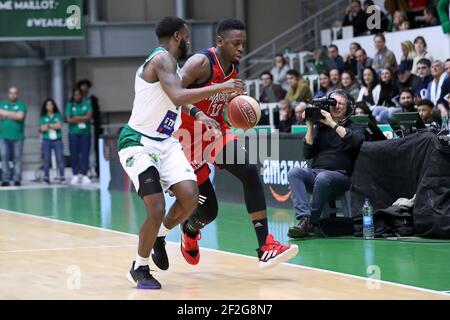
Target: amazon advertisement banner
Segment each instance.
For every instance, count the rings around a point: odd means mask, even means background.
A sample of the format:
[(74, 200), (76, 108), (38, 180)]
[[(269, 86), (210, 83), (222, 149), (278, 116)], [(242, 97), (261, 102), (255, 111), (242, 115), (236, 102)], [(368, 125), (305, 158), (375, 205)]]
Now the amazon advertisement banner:
[[(299, 135), (295, 135), (289, 134), (285, 135), (272, 135), (272, 139), (279, 139), (279, 152), (277, 156), (268, 158), (260, 157), (257, 166), (261, 181), (263, 185), (266, 198), (267, 206), (277, 208), (288, 208), (292, 209), (293, 205), (287, 177), (287, 173), (291, 168), (303, 166), (307, 163), (303, 156), (302, 145), (303, 134)], [(220, 201), (239, 203), (244, 204), (243, 188), (241, 182), (229, 173), (224, 170), (216, 170), (214, 181), (217, 196)], [(270, 144), (270, 141), (258, 139), (258, 148), (266, 143)], [(277, 145), (276, 143), (271, 145)]]
[(84, 23), (83, 18), (83, 0), (40, 0), (28, 1), (10, 0), (6, 1), (0, 0), (0, 40), (6, 41), (15, 40), (37, 40), (60, 39), (76, 39), (83, 36)]

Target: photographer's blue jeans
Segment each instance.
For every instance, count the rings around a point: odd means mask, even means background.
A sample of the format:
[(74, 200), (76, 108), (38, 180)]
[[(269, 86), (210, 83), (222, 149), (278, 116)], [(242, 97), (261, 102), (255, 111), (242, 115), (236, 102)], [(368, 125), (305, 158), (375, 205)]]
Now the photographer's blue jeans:
[(64, 179), (64, 170), (63, 147), (63, 143), (61, 139), (57, 140), (43, 140), (43, 144), (44, 166), (44, 176), (47, 180), (49, 177), (49, 169), (51, 165), (51, 154), (52, 148), (54, 151), (58, 169), (59, 169), (59, 177)]
[[(333, 171), (322, 169), (315, 169), (295, 167), (288, 172), (288, 179), (293, 199), (295, 212), (297, 219), (306, 215), (311, 216), (311, 223), (316, 224), (318, 223), (324, 205), (346, 192), (350, 187), (351, 183), (350, 179), (343, 170)], [(310, 204), (309, 194), (313, 195)]]
[[(8, 182), (11, 177), (16, 182), (20, 182), (22, 178), (22, 173), (21, 169), (22, 165), (22, 160), (23, 140), (0, 139), (0, 147), (2, 166), (2, 182)], [(12, 173), (9, 164), (9, 160), (12, 160), (14, 168)]]
[(91, 134), (69, 134), (69, 141), (70, 157), (73, 175), (77, 175), (81, 173), (83, 175), (87, 175), (89, 164), (89, 155), (91, 143)]

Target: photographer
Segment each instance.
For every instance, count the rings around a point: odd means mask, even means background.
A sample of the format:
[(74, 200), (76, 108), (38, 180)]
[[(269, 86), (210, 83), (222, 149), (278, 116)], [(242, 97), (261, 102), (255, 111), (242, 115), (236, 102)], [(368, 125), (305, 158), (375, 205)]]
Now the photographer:
[[(294, 238), (308, 237), (312, 233), (315, 225), (317, 225), (324, 205), (347, 191), (351, 184), (350, 177), (361, 145), (365, 139), (364, 128), (348, 120), (353, 111), (353, 102), (347, 92), (343, 90), (337, 90), (330, 94), (325, 105), (330, 106), (330, 112), (325, 111), (322, 103), (320, 112), (322, 119), (315, 124), (311, 120), (307, 114), (307, 131), (303, 145), (303, 151), (306, 159), (312, 159), (311, 168), (304, 168), (296, 167), (291, 169), (288, 174), (288, 180), (293, 197), (295, 213), (299, 223), (289, 229), (288, 236)], [(310, 204), (308, 193), (313, 194)], [(333, 98), (335, 102), (333, 107)]]

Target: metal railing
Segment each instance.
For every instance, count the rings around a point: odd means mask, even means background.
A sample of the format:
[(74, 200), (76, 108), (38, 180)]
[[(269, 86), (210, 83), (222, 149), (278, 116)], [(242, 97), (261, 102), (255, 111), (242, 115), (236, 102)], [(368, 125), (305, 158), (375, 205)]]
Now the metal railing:
[(321, 30), (331, 28), (334, 22), (338, 20), (343, 20), (345, 9), (350, 2), (349, 0), (337, 0), (325, 7), (306, 19), (295, 25), (258, 48), (254, 50), (240, 60), (241, 67), (240, 74), (246, 78), (255, 78), (263, 71), (271, 68), (274, 58), (277, 53), (283, 53), (287, 50), (291, 52), (311, 51), (319, 47), (321, 43), (320, 38)]

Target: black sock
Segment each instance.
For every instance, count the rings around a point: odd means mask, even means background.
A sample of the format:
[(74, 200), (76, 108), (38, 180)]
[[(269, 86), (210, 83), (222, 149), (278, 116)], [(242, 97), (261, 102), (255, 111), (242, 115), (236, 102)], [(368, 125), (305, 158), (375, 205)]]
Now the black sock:
[(199, 231), (189, 223), (189, 219), (188, 221), (187, 219), (183, 225), (183, 230), (189, 237), (194, 238), (196, 237)]
[(252, 221), (254, 226), (258, 241), (259, 247), (261, 247), (265, 244), (268, 233), (268, 227), (267, 218), (262, 219), (254, 220)]

